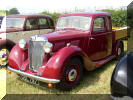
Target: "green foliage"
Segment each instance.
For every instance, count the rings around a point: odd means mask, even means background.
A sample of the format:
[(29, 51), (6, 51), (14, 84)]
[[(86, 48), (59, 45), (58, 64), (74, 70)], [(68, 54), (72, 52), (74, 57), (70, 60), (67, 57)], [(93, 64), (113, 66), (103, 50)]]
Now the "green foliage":
[(50, 16), (51, 16), (54, 21), (54, 24), (56, 24), (56, 21), (61, 14), (62, 13), (56, 13), (58, 12), (51, 13), (47, 11), (45, 11), (40, 14), (44, 14)]
[(8, 11), (6, 11), (7, 16), (8, 15), (15, 14), (20, 14), (17, 8), (12, 8)]
[(20, 14), (17, 8), (12, 8), (9, 10), (0, 10), (0, 16), (4, 16), (14, 14)]
[(0, 16), (5, 16), (6, 15), (6, 11), (4, 10), (0, 10)]
[(121, 9), (117, 10), (103, 9), (102, 11), (110, 13), (112, 18), (112, 26), (116, 27), (120, 27), (127, 26), (127, 10), (125, 10)]
[(128, 26), (130, 26), (133, 30), (133, 7), (132, 9), (128, 9), (127, 14), (127, 22)]

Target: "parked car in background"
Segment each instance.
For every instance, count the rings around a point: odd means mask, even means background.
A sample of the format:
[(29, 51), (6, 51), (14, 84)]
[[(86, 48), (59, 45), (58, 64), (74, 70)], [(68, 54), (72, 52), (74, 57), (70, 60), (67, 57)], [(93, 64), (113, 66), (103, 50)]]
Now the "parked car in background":
[(111, 84), (111, 96), (113, 100), (133, 100), (133, 53), (129, 52), (131, 53), (129, 53), (124, 57), (123, 57), (117, 65), (112, 75)]
[(27, 42), (25, 39), (21, 39), (19, 43), (13, 47), (9, 56), (9, 65), (8, 69), (18, 74), (23, 77), (26, 77), (23, 79), (29, 79), (30, 77), (31, 81), (29, 82), (36, 82), (33, 80), (36, 80), (48, 83), (48, 86), (52, 87), (51, 86), (56, 83), (56, 86), (62, 90), (70, 90), (77, 85), (78, 85), (81, 80), (83, 76), (83, 70), (84, 68), (89, 71), (91, 71), (99, 67), (108, 62), (112, 59), (116, 57), (119, 58), (123, 55), (124, 49), (124, 45), (122, 40), (126, 38), (127, 36), (127, 28), (113, 28), (112, 30), (112, 25), (111, 18), (110, 14), (105, 12), (98, 12), (88, 13), (84, 13), (64, 14), (59, 17), (56, 26), (55, 31), (51, 33), (42, 35), (38, 35), (32, 36)]
[(50, 16), (44, 15), (10, 15), (6, 16), (3, 20), (3, 21), (0, 32), (0, 65), (4, 66), (5, 65), (8, 63), (8, 56), (10, 51), (15, 44), (18, 43), (21, 38), (25, 38), (23, 39), (28, 40), (31, 36), (39, 34), (43, 34), (51, 32), (54, 30), (54, 23)]
[(0, 29), (1, 27), (2, 21), (4, 16), (0, 16)]

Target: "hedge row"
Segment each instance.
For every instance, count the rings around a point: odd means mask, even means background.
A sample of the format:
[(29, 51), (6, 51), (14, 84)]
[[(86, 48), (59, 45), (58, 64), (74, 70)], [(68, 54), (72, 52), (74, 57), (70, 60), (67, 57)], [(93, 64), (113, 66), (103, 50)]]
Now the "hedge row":
[(119, 9), (120, 10), (115, 10), (103, 9), (105, 10), (101, 10), (109, 13), (110, 13), (112, 18), (112, 26), (119, 27), (127, 26), (127, 10)]
[[(120, 27), (127, 26), (127, 10), (125, 10), (121, 9), (117, 10), (104, 9), (100, 11), (109, 12), (111, 14), (112, 18), (112, 25), (116, 27)], [(60, 15), (65, 13), (55, 13), (57, 12), (52, 13), (45, 11), (41, 13), (44, 14), (48, 15), (52, 17), (55, 23), (56, 23), (56, 21), (59, 16)]]
[(5, 16), (6, 15), (6, 11), (2, 10), (0, 10), (0, 16)]
[(45, 15), (51, 16), (54, 21), (54, 23), (55, 25), (58, 18), (61, 14), (64, 14), (62, 13), (56, 13), (58, 12), (51, 13), (47, 11), (45, 11), (40, 14), (47, 14)]
[(128, 9), (127, 13), (127, 17), (128, 21), (127, 19), (127, 25), (131, 27), (133, 30), (133, 8), (129, 9)]

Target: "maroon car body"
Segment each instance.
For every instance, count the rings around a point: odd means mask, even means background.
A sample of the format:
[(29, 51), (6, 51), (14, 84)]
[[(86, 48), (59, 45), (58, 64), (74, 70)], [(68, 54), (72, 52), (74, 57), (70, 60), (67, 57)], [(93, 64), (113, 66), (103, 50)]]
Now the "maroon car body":
[[(33, 79), (48, 83), (58, 83), (56, 87), (60, 87), (63, 90), (69, 90), (76, 85), (77, 85), (82, 77), (83, 73), (83, 68), (87, 69), (89, 71), (93, 70), (101, 66), (109, 61), (115, 57), (119, 57), (122, 55), (123, 49), (123, 45), (122, 38), (117, 40), (116, 41), (115, 33), (112, 29), (111, 18), (110, 14), (109, 14), (105, 12), (96, 12), (92, 13), (83, 13), (65, 14), (61, 15), (58, 20), (56, 26), (55, 31), (49, 34), (45, 34), (40, 36), (35, 36), (34, 39), (36, 38), (40, 38), (40, 37), (45, 39), (53, 45), (50, 53), (45, 53), (44, 51), (41, 55), (39, 49), (43, 48), (40, 46), (38, 50), (39, 51), (34, 52), (35, 48), (35, 47), (31, 49), (31, 44), (35, 46), (35, 44), (29, 40), (30, 41), (27, 41), (25, 49), (20, 48), (19, 44), (16, 45), (12, 50), (9, 56), (9, 70), (10, 70), (23, 76)], [(69, 27), (70, 28), (62, 27), (61, 28), (58, 26), (68, 25), (69, 21), (71, 26), (75, 19), (75, 21), (80, 21), (81, 28)], [(39, 62), (40, 61), (41, 61), (40, 65), (39, 65), (37, 65), (41, 67), (34, 66), (30, 66), (35, 62), (39, 64)], [(83, 25), (88, 24), (89, 22), (89, 26), (85, 26), (83, 29)], [(66, 20), (67, 20), (67, 24), (64, 24)], [(40, 58), (40, 56), (44, 58), (40, 60)], [(71, 18), (68, 22), (67, 17), (68, 19)], [(80, 25), (76, 23), (75, 25)], [(88, 19), (89, 21), (85, 20)]]
[[(0, 30), (0, 66), (5, 66), (8, 62), (7, 58), (8, 58), (8, 52), (10, 52), (10, 51), (15, 44), (18, 43), (21, 38), (23, 38), (27, 40), (32, 36), (35, 35), (39, 34), (43, 34), (51, 32), (55, 31), (54, 30), (54, 23), (51, 17), (46, 15), (40, 14), (36, 14), (32, 15), (34, 14), (24, 15), (17, 14), (15, 15), (9, 15), (3, 18), (2, 24)], [(2, 56), (6, 54), (7, 56)]]

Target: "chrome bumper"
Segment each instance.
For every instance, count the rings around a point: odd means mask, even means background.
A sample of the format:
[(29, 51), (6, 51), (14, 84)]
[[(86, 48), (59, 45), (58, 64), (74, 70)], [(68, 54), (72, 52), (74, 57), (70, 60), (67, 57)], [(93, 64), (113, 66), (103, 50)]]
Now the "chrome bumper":
[(51, 79), (38, 76), (34, 75), (24, 72), (23, 72), (19, 70), (14, 69), (8, 66), (8, 69), (11, 71), (26, 77), (30, 77), (29, 78), (37, 80), (42, 82), (49, 83), (59, 83), (61, 81), (56, 79)]

